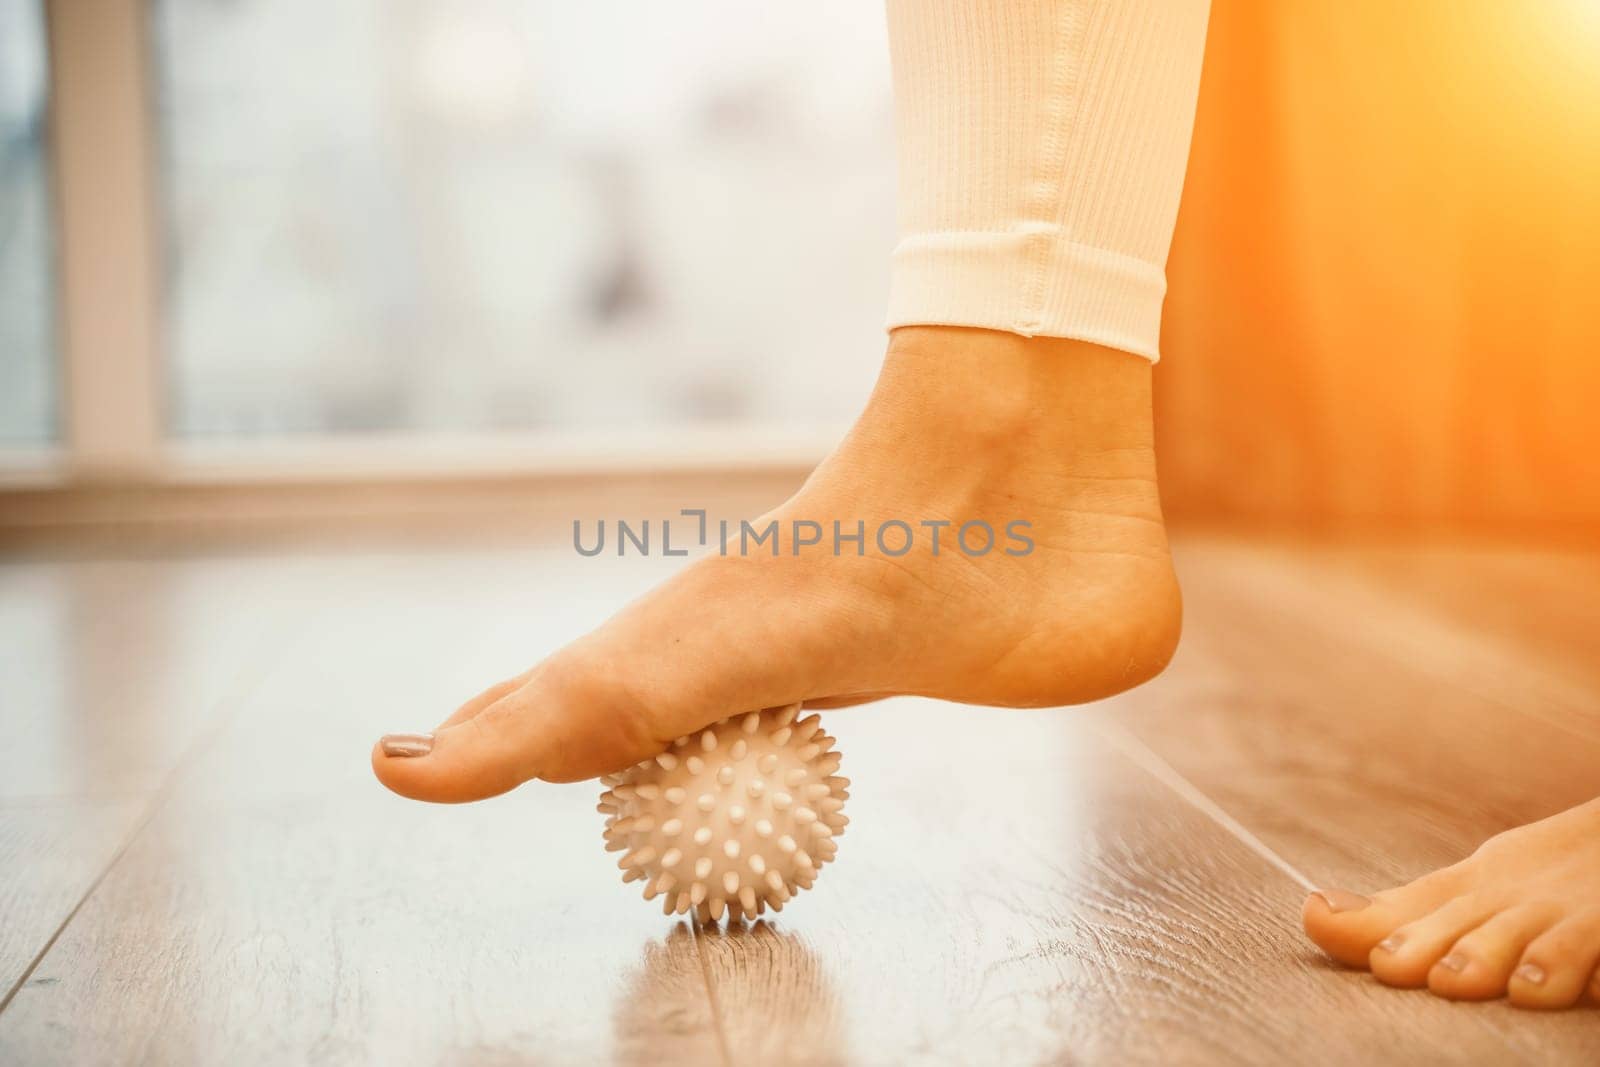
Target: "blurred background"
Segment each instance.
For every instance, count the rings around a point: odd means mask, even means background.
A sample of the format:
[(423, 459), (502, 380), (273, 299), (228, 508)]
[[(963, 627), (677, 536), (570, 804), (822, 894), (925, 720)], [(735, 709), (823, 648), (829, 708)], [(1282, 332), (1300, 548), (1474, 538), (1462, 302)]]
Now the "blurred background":
[[(118, 467), (124, 479), (161, 480), (179, 455), (240, 444), (314, 467), (321, 446), (453, 440), (588, 441), (587, 451), (639, 468), (710, 427), (732, 453), (793, 439), (817, 455), (861, 405), (880, 358), (888, 254), (894, 243), (892, 121), (882, 9), (851, 0), (758, 10), (727, 0), (658, 5), (542, 0), (340, 0), (163, 0), (82, 4), (0, 0), (0, 451), (72, 458), (76, 438), (127, 422), (146, 455)], [(1158, 400), (1164, 487), (1172, 517), (1273, 525), (1584, 529), (1600, 524), (1600, 180), (1600, 1), (1505, 3), (1215, 0), (1190, 172), (1172, 257)], [(109, 100), (133, 117), (97, 128), (94, 102)], [(110, 237), (123, 216), (145, 212), (149, 225)], [(146, 369), (112, 391), (102, 384), (142, 359)]]

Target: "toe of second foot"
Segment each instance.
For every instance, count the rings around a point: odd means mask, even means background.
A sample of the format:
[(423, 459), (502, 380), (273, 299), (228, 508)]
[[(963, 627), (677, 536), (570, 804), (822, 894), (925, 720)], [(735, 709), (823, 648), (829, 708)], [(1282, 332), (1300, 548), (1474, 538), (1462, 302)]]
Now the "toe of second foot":
[(1467, 956), (1460, 952), (1452, 951), (1439, 959), (1427, 972), (1426, 985), (1430, 992), (1445, 999), (1471, 1001), (1497, 999), (1505, 994), (1507, 978), (1504, 970), (1490, 963)]
[(1600, 986), (1569, 965), (1558, 963), (1546, 965), (1530, 959), (1522, 962), (1507, 981), (1506, 996), (1509, 1002), (1517, 1007), (1538, 1010), (1559, 1010), (1583, 1003), (1600, 1003)]
[(1311, 893), (1305, 900), (1302, 910), (1302, 925), (1309, 938), (1332, 958), (1348, 967), (1366, 969), (1372, 947), (1387, 932), (1374, 927), (1361, 913), (1372, 903), (1365, 897), (1341, 889), (1326, 889)]
[(1515, 1006), (1538, 1009), (1564, 1008), (1589, 1000), (1600, 1000), (1600, 910), (1586, 910), (1567, 914), (1531, 941), (1509, 977), (1507, 985), (1507, 997)]

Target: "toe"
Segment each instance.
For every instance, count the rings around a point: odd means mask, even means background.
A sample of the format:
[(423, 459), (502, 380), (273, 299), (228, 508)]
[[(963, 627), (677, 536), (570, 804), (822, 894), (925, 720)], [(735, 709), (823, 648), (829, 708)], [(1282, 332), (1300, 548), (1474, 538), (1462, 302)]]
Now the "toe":
[(453, 716), (421, 749), (390, 754), (382, 741), (373, 753), (374, 772), (389, 789), (413, 799), (450, 803), (478, 800), (503, 793), (533, 778), (569, 782), (609, 772), (654, 755), (674, 736), (703, 723), (667, 723), (655, 708), (640, 701), (616, 672), (581, 642), (546, 660), (519, 686), (495, 699), (475, 714)]
[(1427, 984), (1430, 972), (1462, 935), (1480, 925), (1499, 909), (1478, 894), (1467, 894), (1453, 898), (1421, 918), (1396, 928), (1374, 946), (1369, 956), (1368, 966), (1376, 978), (1388, 985), (1405, 988), (1418, 988)]
[(1479, 926), (1460, 937), (1443, 957), (1436, 962), (1427, 975), (1428, 988), (1437, 995), (1450, 999), (1474, 1000), (1491, 999), (1504, 995), (1511, 975), (1527, 945), (1556, 921), (1559, 916), (1553, 908), (1535, 905), (1520, 905), (1494, 915)]
[(1366, 969), (1373, 947), (1398, 928), (1430, 913), (1460, 892), (1460, 875), (1456, 868), (1444, 868), (1399, 888), (1383, 892), (1370, 899), (1338, 888), (1316, 891), (1308, 897), (1303, 908), (1302, 921), (1308, 937), (1332, 957), (1347, 966)]
[(811, 695), (812, 685), (826, 692), (875, 691), (846, 673), (871, 643), (861, 639), (859, 603), (844, 586), (810, 582), (799, 597), (792, 577), (777, 566), (755, 566), (750, 560), (712, 558), (701, 562), (625, 609), (603, 626), (556, 653), (525, 676), (489, 691), (461, 709), (425, 743), (409, 744), (396, 753), (374, 748), (374, 772), (387, 787), (410, 798), (444, 802), (472, 801), (502, 793), (530, 779), (574, 781), (615, 771), (659, 753), (672, 739), (723, 717), (757, 708), (787, 705)]
[(1343, 889), (1332, 888), (1315, 891), (1307, 896), (1302, 909), (1302, 924), (1310, 939), (1336, 960), (1353, 967), (1365, 967), (1371, 943), (1381, 938), (1386, 931), (1369, 934), (1366, 914), (1353, 914), (1370, 912), (1372, 899)]
[(1576, 1003), (1592, 980), (1600, 954), (1600, 910), (1565, 917), (1534, 939), (1526, 948), (1508, 983), (1508, 998), (1517, 1006), (1533, 1008), (1564, 1008)]

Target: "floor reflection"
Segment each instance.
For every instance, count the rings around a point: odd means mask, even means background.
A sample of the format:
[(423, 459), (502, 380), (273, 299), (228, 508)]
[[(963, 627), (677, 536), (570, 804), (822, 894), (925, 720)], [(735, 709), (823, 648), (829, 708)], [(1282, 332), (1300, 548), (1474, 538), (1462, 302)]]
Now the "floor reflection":
[(710, 1000), (705, 994), (705, 978), (689, 924), (678, 922), (664, 940), (644, 943), (639, 965), (627, 974), (613, 1010), (614, 1058), (624, 1064), (652, 1064), (697, 1061), (707, 1052), (716, 1057), (716, 1033)]
[(625, 993), (614, 1015), (616, 1056), (622, 1063), (660, 1063), (695, 1059), (694, 1052), (706, 1039), (716, 1040), (711, 1007), (703, 991), (708, 980), (726, 1043), (725, 1054), (738, 1062), (772, 1062), (833, 1063), (848, 1059), (844, 1012), (835, 986), (814, 951), (798, 936), (762, 919), (754, 923), (693, 929), (680, 922), (663, 941), (646, 945), (639, 968), (628, 976)]

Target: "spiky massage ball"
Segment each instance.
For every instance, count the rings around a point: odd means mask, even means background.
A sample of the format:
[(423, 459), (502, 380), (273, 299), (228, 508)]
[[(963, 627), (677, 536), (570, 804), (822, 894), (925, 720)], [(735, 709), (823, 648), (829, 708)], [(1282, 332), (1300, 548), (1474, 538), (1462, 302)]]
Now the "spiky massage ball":
[(811, 887), (820, 867), (836, 855), (836, 838), (849, 822), (842, 812), (849, 780), (835, 775), (840, 758), (815, 714), (796, 722), (799, 704), (727, 718), (693, 735), (678, 738), (666, 752), (607, 778), (598, 809), (606, 815), (606, 850), (625, 851), (619, 862), (624, 881), (645, 880), (644, 899), (664, 895), (664, 914), (695, 912), (702, 922), (758, 916), (770, 907), (776, 912), (800, 890)]

